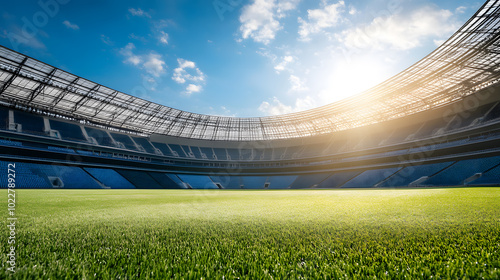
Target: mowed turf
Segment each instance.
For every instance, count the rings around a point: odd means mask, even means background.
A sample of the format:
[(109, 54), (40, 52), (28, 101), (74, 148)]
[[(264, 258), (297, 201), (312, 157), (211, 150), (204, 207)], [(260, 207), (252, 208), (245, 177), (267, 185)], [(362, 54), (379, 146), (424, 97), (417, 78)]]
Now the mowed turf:
[[(20, 279), (149, 279), (336, 279), (340, 278), (415, 279), (500, 279), (500, 188), (450, 188), (445, 189), (315, 190), (251, 191), (209, 190), (17, 190), (17, 271), (13, 276)], [(3, 213), (0, 247), (2, 252), (0, 279), (8, 277), (6, 270), (7, 238), (7, 192), (3, 190), (0, 208)]]

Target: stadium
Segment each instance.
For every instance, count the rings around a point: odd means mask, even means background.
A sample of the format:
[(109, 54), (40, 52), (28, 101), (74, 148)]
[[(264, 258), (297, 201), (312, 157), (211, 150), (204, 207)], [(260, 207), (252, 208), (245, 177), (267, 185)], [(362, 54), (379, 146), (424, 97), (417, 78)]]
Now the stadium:
[(143, 100), (89, 81), (3, 47), (0, 54), (2, 165), (11, 160), (23, 162), (18, 171), (26, 181), (18, 183), (18, 187), (35, 188), (189, 188), (199, 189), (216, 188), (232, 189), (249, 188), (323, 188), (488, 185), (500, 183), (500, 166), (498, 145), (500, 116), (498, 19), (497, 2), (488, 3), (448, 40), (428, 56), (394, 77), (359, 95), (312, 110), (284, 115), (258, 118), (237, 118), (202, 115), (178, 110)]
[[(422, 229), (427, 220), (419, 216), (418, 225), (408, 221), (391, 234), (391, 226), (379, 221), (384, 235), (397, 239), (414, 229), (417, 244), (444, 242), (447, 248), (469, 233), (474, 249), (455, 249), (462, 256), (473, 256), (479, 249), (482, 269), (471, 265), (475, 259), (462, 259), (462, 270), (443, 270), (445, 260), (427, 261), (428, 271), (416, 264), (420, 260), (412, 259), (403, 264), (385, 260), (387, 265), (378, 269), (382, 256), (377, 254), (383, 242), (376, 238), (378, 230), (363, 217), (357, 229), (352, 224), (334, 223), (337, 228), (346, 229), (353, 237), (339, 237), (343, 242), (369, 240), (368, 249), (353, 245), (352, 250), (362, 252), (349, 266), (364, 262), (365, 268), (351, 270), (339, 265), (322, 270), (322, 260), (309, 266), (301, 264), (312, 258), (307, 249), (295, 247), (293, 234), (286, 236), (292, 260), (287, 264), (285, 256), (273, 256), (292, 268), (282, 272), (273, 262), (247, 268), (244, 262), (253, 256), (268, 263), (271, 256), (248, 244), (241, 247), (244, 257), (220, 255), (212, 259), (197, 251), (190, 251), (196, 265), (185, 259), (164, 263), (159, 267), (143, 263), (133, 250), (132, 266), (148, 267), (136, 275), (130, 267), (117, 270), (88, 261), (89, 265), (77, 266), (66, 239), (70, 238), (88, 251), (119, 247), (119, 243), (87, 247), (81, 237), (86, 230), (98, 235), (109, 229), (124, 232), (124, 222), (103, 224), (78, 212), (60, 214), (70, 216), (66, 227), (76, 226), (80, 215), (95, 222), (99, 229), (83, 227), (72, 233), (57, 237), (66, 251), (61, 257), (72, 259), (65, 265), (71, 269), (56, 267), (47, 274), (33, 265), (40, 261), (32, 258), (22, 270), (27, 276), (63, 278), (67, 277), (112, 278), (127, 275), (131, 278), (169, 278), (188, 279), (201, 278), (261, 279), (274, 276), (279, 279), (309, 279), (348, 278), (356, 276), (390, 278), (406, 277), (403, 271), (395, 272), (399, 264), (410, 277), (499, 278), (498, 231), (498, 189), (500, 181), (500, 0), (485, 3), (466, 23), (438, 48), (410, 67), (382, 83), (362, 93), (315, 109), (275, 116), (244, 118), (197, 114), (168, 107), (115, 90), (52, 66), (0, 45), (0, 165), (5, 171), (14, 163), (19, 200), (46, 201), (35, 193), (23, 189), (38, 189), (46, 195), (56, 195), (69, 210), (83, 189), (132, 189), (136, 195), (161, 196), (151, 189), (180, 189), (162, 194), (176, 197), (205, 196), (192, 201), (180, 216), (199, 215), (196, 228), (180, 224), (175, 238), (209, 236), (212, 247), (223, 246), (216, 240), (237, 234), (226, 228), (214, 233), (203, 231), (205, 213), (214, 210), (211, 198), (224, 198), (230, 193), (242, 201), (250, 198), (260, 200), (266, 194), (285, 196), (297, 194), (293, 199), (300, 211), (315, 212), (299, 202), (299, 197), (320, 197), (331, 189), (358, 190), (376, 196), (376, 190), (411, 191), (450, 189), (454, 194), (481, 191), (469, 195), (486, 200), (470, 202), (469, 209), (490, 211), (475, 222), (472, 217), (458, 215), (464, 209), (447, 202), (442, 205), (456, 214), (440, 216), (432, 226), (435, 236)], [(225, 222), (241, 224), (236, 232), (261, 236), (251, 225), (273, 234), (279, 234), (272, 226), (258, 222), (261, 214), (248, 218), (251, 226), (243, 226), (239, 219)], [(43, 256), (46, 269), (54, 260), (49, 256), (55, 249), (34, 253), (28, 248), (40, 242), (30, 238), (20, 249), (21, 254)], [(153, 235), (166, 236), (158, 223), (129, 235), (154, 241)], [(291, 210), (271, 210), (261, 205), (264, 211), (276, 211), (288, 223), (297, 218), (298, 228), (309, 220)], [(216, 274), (217, 259), (232, 262), (233, 266), (221, 274)], [(315, 234), (305, 228), (291, 230), (304, 240)], [(34, 205), (20, 209), (35, 216), (40, 210)], [(247, 239), (269, 249), (263, 240), (270, 236)], [(152, 260), (157, 248), (143, 240)], [(451, 235), (445, 224), (460, 227), (460, 233)], [(110, 264), (119, 253), (98, 257)], [(2, 188), (7, 189), (8, 173), (1, 172)], [(319, 244), (318, 250), (326, 254), (344, 249), (329, 249)], [(244, 192), (250, 190), (287, 189), (282, 192)], [(38, 233), (43, 237), (52, 232), (43, 225)], [(398, 214), (403, 204), (386, 208)], [(135, 200), (126, 197), (121, 203), (135, 205)], [(129, 218), (134, 224), (147, 216)], [(446, 248), (441, 249), (453, 255), (448, 261), (459, 258)], [(365, 213), (362, 206), (357, 206), (355, 213)], [(89, 197), (106, 191), (89, 191)], [(363, 201), (363, 197), (352, 197), (353, 201)], [(456, 223), (443, 217), (457, 217)], [(43, 239), (42, 244), (49, 247), (50, 241)], [(243, 209), (252, 213), (252, 204)], [(411, 206), (416, 198), (405, 202)], [(374, 257), (367, 262), (366, 253)], [(391, 260), (404, 258), (396, 254)], [(303, 189), (296, 194), (290, 189)], [(434, 200), (433, 208), (441, 203)], [(295, 213), (294, 219), (286, 213)], [(117, 190), (114, 194), (127, 194)]]

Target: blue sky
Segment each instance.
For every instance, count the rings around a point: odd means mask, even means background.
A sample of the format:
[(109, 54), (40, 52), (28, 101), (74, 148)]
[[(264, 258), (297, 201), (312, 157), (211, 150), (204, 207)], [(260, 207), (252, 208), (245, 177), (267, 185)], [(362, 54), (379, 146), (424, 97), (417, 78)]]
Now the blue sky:
[(473, 0), (447, 0), (441, 1), (419, 0), (332, 1), (322, 0), (229, 0), (169, 1), (95, 1), (57, 0), (23, 1), (4, 1), (0, 17), (0, 44), (70, 72), (120, 91), (175, 108), (198, 113), (241, 117), (275, 115), (308, 109), (324, 105), (368, 89), (410, 66), (430, 52), (458, 29), (484, 2)]

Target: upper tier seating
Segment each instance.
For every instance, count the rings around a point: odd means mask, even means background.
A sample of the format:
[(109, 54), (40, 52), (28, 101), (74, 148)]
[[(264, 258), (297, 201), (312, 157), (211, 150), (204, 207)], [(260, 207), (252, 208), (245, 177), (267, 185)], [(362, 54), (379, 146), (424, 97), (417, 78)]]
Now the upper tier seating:
[(500, 102), (496, 104), (487, 115), (483, 118), (483, 122), (486, 122), (500, 118)]
[(174, 144), (168, 144), (168, 145), (174, 153), (174, 155), (177, 154), (177, 156), (182, 157), (188, 157), (180, 145)]
[(88, 136), (94, 138), (97, 142), (99, 145), (104, 146), (113, 147), (115, 146), (112, 139), (106, 131), (99, 129), (91, 127), (85, 127)]
[(59, 134), (63, 140), (80, 141), (87, 142), (87, 139), (84, 135), (80, 126), (76, 124), (72, 123), (65, 122), (53, 120), (52, 119), (48, 122), (50, 122), (50, 127), (52, 130), (56, 130), (60, 133)]
[(132, 137), (136, 144), (140, 145), (147, 153), (155, 154), (156, 153), (155, 149), (149, 141), (148, 139), (140, 137)]
[(226, 151), (224, 148), (213, 148), (214, 153), (216, 156), (218, 160), (227, 160), (227, 156)]
[(45, 135), (46, 135), (45, 130), (43, 117), (31, 113), (19, 111), (14, 111), (14, 123), (19, 124), (21, 124), (22, 128), (22, 132), (30, 134)]
[(136, 151), (138, 150), (136, 146), (130, 136), (128, 135), (118, 133), (110, 132), (110, 134), (116, 142), (122, 143), (123, 144), (125, 149), (133, 150)]
[(158, 149), (163, 153), (163, 155), (172, 157), (173, 156), (174, 156), (167, 144), (162, 143), (152, 142), (153, 146)]

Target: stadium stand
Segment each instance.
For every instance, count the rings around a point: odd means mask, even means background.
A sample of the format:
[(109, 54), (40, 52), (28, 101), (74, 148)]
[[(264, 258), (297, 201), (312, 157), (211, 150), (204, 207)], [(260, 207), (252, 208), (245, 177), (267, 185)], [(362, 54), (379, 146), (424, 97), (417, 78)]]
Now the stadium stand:
[(147, 153), (155, 154), (156, 152), (156, 151), (152, 144), (147, 140), (149, 139), (138, 137), (132, 137), (132, 138), (136, 144), (140, 145)]
[(153, 178), (147, 173), (149, 172), (134, 170), (116, 169), (117, 172), (131, 183), (137, 188), (142, 189), (161, 189), (163, 188), (161, 184), (160, 184)]
[(114, 147), (115, 145), (113, 140), (107, 132), (103, 130), (90, 127), (85, 127), (88, 136), (94, 139), (99, 145), (103, 146)]
[(163, 155), (173, 157), (174, 155), (171, 150), (166, 144), (162, 143), (152, 142), (153, 146), (161, 151)]
[(181, 157), (187, 157), (187, 156), (181, 146), (176, 144), (169, 144), (168, 146), (170, 147), (174, 155)]
[(192, 154), (193, 152), (194, 157), (198, 159), (202, 159), (205, 157), (203, 157), (199, 148), (200, 147), (192, 146), (190, 147)]
[(9, 109), (4, 107), (0, 107), (0, 129), (5, 130), (9, 128)]
[[(167, 174), (158, 172), (148, 172), (149, 175), (154, 179), (165, 189), (177, 189), (184, 188), (184, 185), (175, 175), (171, 176)], [(175, 176), (175, 179), (172, 179), (173, 176), (174, 176)]]
[(227, 160), (227, 157), (226, 150), (222, 148), (213, 148), (214, 153), (217, 159), (220, 160)]
[(340, 186), (342, 188), (372, 188), (378, 183), (387, 178), (391, 176), (398, 171), (402, 167), (397, 167), (393, 168), (388, 168), (371, 170), (367, 170)]
[(216, 189), (218, 188), (215, 184), (210, 178), (209, 176), (199, 175), (188, 175), (180, 174), (176, 176), (178, 176), (180, 180), (181, 180), (185, 183), (189, 184), (190, 187), (194, 189)]
[(500, 163), (500, 156), (495, 157), (491, 157), (485, 158), (464, 160), (457, 162), (423, 182), (422, 185), (437, 186), (449, 186), (464, 185), (464, 181), (478, 173), (484, 172)]
[(336, 172), (321, 182), (318, 186), (318, 188), (337, 188), (341, 186), (346, 183), (346, 182), (359, 175), (362, 171), (346, 171), (344, 172)]
[(322, 174), (317, 174), (299, 175), (295, 181), (291, 184), (289, 188), (317, 188), (321, 182), (327, 178), (329, 174), (321, 173)]
[[(115, 141), (119, 146), (121, 148), (132, 150), (138, 150), (135, 144), (130, 136), (128, 135), (118, 133), (110, 132), (110, 134)], [(123, 145), (122, 147), (120, 144), (120, 143)]]
[(17, 111), (14, 111), (14, 123), (20, 125), (21, 125), (23, 133), (43, 135), (46, 135), (44, 121), (43, 117), (25, 112), (19, 111), (15, 110)]
[[(16, 182), (16, 187), (19, 186), (23, 188), (53, 188), (48, 179), (40, 170), (39, 165), (28, 163), (15, 162), (15, 166)], [(0, 188), (7, 188), (8, 184), (3, 182), (8, 182), (7, 172), (0, 172), (0, 179), (3, 184), (0, 184)], [(7, 170), (8, 164), (13, 162), (0, 161), (0, 168), (3, 170)]]
[(271, 176), (267, 179), (267, 183), (269, 183), (268, 187), (266, 188), (271, 189), (283, 189), (288, 188), (297, 178), (296, 174), (291, 176)]
[(483, 119), (482, 121), (485, 122), (491, 121), (496, 119), (500, 118), (500, 102), (498, 102), (489, 112)]
[(72, 123), (65, 122), (54, 120), (50, 119), (52, 120), (49, 120), (50, 125), (50, 129), (58, 131), (59, 135), (60, 135), (61, 139), (65, 140), (78, 141), (88, 142), (87, 138), (84, 135), (80, 126)]
[(442, 163), (438, 163), (421, 165), (414, 165), (405, 167), (400, 170), (396, 173), (377, 185), (377, 187), (399, 187), (408, 186), (421, 178), (425, 178), (430, 177), (453, 164), (453, 162), (446, 162)]
[(217, 158), (215, 156), (212, 148), (204, 147), (200, 147), (200, 151), (209, 159), (213, 159)]
[(190, 147), (191, 146), (185, 145), (181, 145), (181, 149), (183, 150), (185, 155), (190, 158), (195, 158), (195, 154), (192, 151)]
[(191, 188), (191, 187), (187, 185), (187, 184), (180, 180), (180, 179), (177, 175), (173, 174), (165, 174), (168, 178), (178, 186), (181, 188), (186, 189)]
[(238, 149), (231, 148), (227, 148), (229, 149), (226, 149), (229, 161), (230, 160), (239, 160), (240, 158), (240, 154)]
[(217, 176), (210, 176), (211, 180), (217, 185), (218, 184), (222, 186), (222, 188), (227, 189), (239, 189), (243, 187), (241, 186), (244, 186), (241, 176), (232, 176), (228, 175), (226, 176), (221, 175)]
[(84, 168), (84, 170), (97, 180), (102, 183), (104, 187), (108, 188), (117, 189), (133, 189), (136, 187), (122, 176), (112, 169), (94, 168)]
[(480, 178), (479, 178), (468, 183), (466, 184), (471, 185), (498, 185), (500, 181), (500, 165), (497, 166), (481, 174)]
[(267, 180), (267, 176), (241, 176), (241, 183), (240, 188), (247, 189), (260, 189), (264, 188)]

